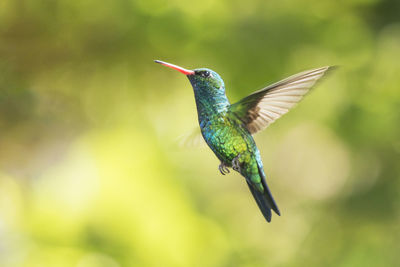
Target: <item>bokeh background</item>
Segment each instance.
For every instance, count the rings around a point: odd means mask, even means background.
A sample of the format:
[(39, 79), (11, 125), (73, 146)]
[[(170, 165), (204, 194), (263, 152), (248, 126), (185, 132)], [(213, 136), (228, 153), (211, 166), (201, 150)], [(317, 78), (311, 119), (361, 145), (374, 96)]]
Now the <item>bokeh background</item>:
[[(283, 266), (399, 266), (400, 246), (400, 2), (396, 0), (366, 0), (332, 1), (308, 0), (237, 1), (125, 0), (102, 1), (2, 0), (0, 4), (0, 266)], [(326, 65), (340, 65), (339, 69), (326, 79), (292, 111), (255, 137), (261, 152), (270, 186), (282, 212), (282, 217), (274, 216), (271, 224), (265, 222), (243, 180), (238, 174), (219, 175), (217, 158), (204, 146), (180, 147), (175, 140), (197, 126), (197, 118), (192, 89), (184, 75), (153, 63), (153, 59), (162, 59), (189, 68), (208, 67), (217, 71), (225, 80), (228, 96), (233, 102), (255, 90), (300, 71)]]

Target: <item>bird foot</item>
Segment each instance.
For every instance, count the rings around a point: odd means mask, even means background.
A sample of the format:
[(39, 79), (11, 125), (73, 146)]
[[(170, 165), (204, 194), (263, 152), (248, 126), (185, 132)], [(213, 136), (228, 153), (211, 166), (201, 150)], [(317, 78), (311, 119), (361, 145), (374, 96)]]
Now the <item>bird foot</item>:
[(219, 170), (223, 176), (224, 175), (230, 173), (230, 169), (229, 171), (227, 164), (226, 166), (222, 161), (221, 164), (219, 166)]
[(239, 155), (235, 157), (232, 161), (232, 166), (233, 170), (240, 172), (241, 170), (240, 164), (239, 160), (240, 154)]

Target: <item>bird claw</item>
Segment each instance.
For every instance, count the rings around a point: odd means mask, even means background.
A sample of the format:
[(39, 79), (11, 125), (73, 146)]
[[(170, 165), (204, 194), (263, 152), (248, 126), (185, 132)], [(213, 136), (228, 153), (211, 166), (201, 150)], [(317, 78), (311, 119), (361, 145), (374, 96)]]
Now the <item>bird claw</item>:
[(225, 165), (222, 161), (221, 164), (219, 166), (219, 170), (223, 176), (224, 175), (230, 173), (230, 171), (227, 166), (228, 165)]
[(241, 171), (240, 163), (239, 161), (240, 153), (239, 155), (235, 157), (232, 161), (232, 169), (239, 172)]

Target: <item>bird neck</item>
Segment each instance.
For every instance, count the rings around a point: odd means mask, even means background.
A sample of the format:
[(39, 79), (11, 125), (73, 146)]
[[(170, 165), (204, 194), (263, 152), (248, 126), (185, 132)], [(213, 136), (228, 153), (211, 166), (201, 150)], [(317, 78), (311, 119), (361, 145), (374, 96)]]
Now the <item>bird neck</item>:
[(214, 116), (222, 113), (226, 113), (230, 105), (229, 101), (224, 93), (220, 93), (212, 95), (201, 90), (194, 90), (196, 103), (198, 114), (199, 121), (202, 125), (202, 121), (211, 119)]

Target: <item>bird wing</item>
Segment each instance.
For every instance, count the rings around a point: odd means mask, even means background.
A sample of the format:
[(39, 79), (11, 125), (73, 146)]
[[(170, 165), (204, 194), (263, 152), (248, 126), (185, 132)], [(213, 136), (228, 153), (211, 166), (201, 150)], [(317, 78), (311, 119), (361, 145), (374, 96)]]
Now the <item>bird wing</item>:
[(179, 147), (186, 148), (196, 148), (205, 147), (206, 143), (202, 135), (199, 126), (195, 127), (190, 131), (189, 131), (184, 134), (183, 134), (176, 139), (176, 141)]
[(230, 110), (243, 122), (251, 134), (254, 134), (259, 131), (264, 129), (287, 112), (300, 101), (303, 97), (320, 78), (332, 67), (328, 66), (302, 72), (287, 78), (253, 93), (230, 106)]

